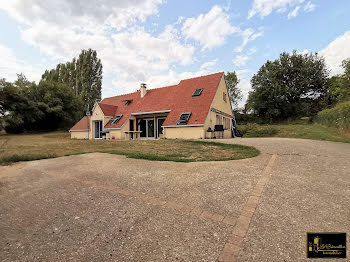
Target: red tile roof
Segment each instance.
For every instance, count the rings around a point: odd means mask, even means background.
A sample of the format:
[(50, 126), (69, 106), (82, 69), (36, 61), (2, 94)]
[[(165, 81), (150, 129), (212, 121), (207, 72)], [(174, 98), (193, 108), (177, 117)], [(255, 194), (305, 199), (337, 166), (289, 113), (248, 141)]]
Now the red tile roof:
[(88, 118), (89, 117), (85, 116), (71, 128), (70, 131), (86, 130), (88, 130)]
[[(146, 94), (142, 99), (139, 91), (132, 93), (103, 99), (99, 104), (105, 115), (111, 114), (115, 108), (114, 115), (123, 115), (121, 119), (115, 124), (111, 124), (112, 120), (105, 125), (105, 128), (120, 128), (129, 117), (134, 113), (149, 112), (171, 110), (162, 126), (175, 126), (182, 112), (193, 112), (187, 124), (188, 125), (204, 124), (214, 97), (221, 79), (225, 73), (221, 72), (213, 74), (194, 78), (183, 80), (177, 85), (170, 86), (154, 89), (148, 89)], [(192, 97), (193, 92), (198, 88), (203, 88), (203, 91), (201, 95), (196, 97)], [(125, 104), (127, 100), (133, 100), (127, 107)]]
[(98, 103), (99, 106), (103, 112), (104, 115), (107, 116), (115, 116), (116, 114), (116, 113), (118, 106), (114, 105), (104, 104), (100, 102), (101, 103)]

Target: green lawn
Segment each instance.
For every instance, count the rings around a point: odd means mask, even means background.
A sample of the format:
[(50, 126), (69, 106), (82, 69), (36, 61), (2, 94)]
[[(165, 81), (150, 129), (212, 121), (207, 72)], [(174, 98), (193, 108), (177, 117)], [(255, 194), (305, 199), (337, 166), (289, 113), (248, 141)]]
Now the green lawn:
[(131, 158), (138, 158), (150, 160), (183, 162), (208, 161), (235, 160), (257, 156), (260, 152), (252, 147), (237, 145), (212, 142), (184, 140), (172, 140), (168, 139), (154, 140), (113, 141), (97, 140), (71, 140), (68, 133), (53, 132), (55, 133), (15, 135), (0, 135), (0, 163), (2, 165), (20, 161), (28, 161), (32, 160), (93, 152), (102, 152), (114, 154), (124, 155)]
[(298, 121), (297, 123), (272, 125), (259, 125), (255, 124), (239, 125), (237, 128), (244, 132), (244, 137), (274, 137), (297, 138), (333, 141), (337, 142), (341, 142), (350, 143), (350, 130), (346, 130), (338, 129), (317, 124), (310, 124), (305, 121), (305, 123), (302, 121)]

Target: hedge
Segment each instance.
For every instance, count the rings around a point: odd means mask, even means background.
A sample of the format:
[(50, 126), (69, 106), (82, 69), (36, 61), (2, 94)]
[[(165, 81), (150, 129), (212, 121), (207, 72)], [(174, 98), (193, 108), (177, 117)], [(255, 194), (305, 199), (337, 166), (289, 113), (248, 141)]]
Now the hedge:
[(335, 106), (335, 107), (328, 109), (326, 109), (318, 113), (316, 120), (318, 123), (329, 126), (340, 128), (350, 128), (350, 101), (345, 101), (347, 102), (340, 103)]

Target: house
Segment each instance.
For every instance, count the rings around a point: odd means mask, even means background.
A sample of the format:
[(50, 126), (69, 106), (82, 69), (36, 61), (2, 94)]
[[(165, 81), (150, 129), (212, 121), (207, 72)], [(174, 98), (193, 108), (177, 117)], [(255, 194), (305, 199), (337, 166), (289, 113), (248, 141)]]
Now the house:
[(140, 90), (136, 92), (128, 94), (106, 98), (100, 102), (96, 102), (92, 110), (91, 116), (85, 116), (69, 130), (71, 138), (82, 139), (115, 139), (150, 138), (173, 138), (192, 139), (211, 138), (214, 134), (207, 129), (214, 130), (215, 125), (222, 125), (224, 130), (220, 133), (226, 138), (232, 138), (231, 130), (232, 120), (234, 118), (223, 72), (213, 74), (184, 80), (182, 80), (176, 85), (148, 90), (145, 84), (141, 84)]

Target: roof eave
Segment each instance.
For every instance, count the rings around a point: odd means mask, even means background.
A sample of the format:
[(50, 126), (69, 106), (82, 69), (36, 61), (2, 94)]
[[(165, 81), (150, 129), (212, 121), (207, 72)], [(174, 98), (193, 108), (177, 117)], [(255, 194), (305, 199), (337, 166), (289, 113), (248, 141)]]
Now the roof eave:
[(197, 127), (204, 126), (204, 124), (192, 124), (188, 125), (175, 125), (161, 126), (165, 128), (166, 127)]

